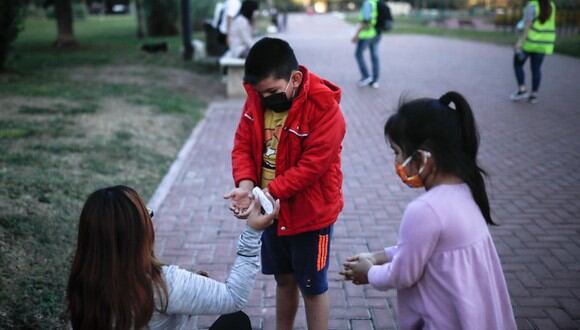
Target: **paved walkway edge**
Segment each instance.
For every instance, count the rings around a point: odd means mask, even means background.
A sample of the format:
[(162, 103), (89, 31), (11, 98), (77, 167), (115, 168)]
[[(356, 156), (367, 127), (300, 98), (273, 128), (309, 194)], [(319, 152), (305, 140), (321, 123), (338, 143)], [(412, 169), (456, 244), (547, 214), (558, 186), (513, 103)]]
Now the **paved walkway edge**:
[(182, 169), (185, 165), (201, 132), (206, 124), (208, 116), (214, 107), (214, 103), (211, 103), (205, 113), (203, 118), (199, 121), (193, 129), (188, 139), (182, 147), (173, 163), (159, 185), (148, 203), (148, 207), (154, 210), (159, 210), (166, 198), (171, 188), (177, 179), (180, 173), (182, 173)]

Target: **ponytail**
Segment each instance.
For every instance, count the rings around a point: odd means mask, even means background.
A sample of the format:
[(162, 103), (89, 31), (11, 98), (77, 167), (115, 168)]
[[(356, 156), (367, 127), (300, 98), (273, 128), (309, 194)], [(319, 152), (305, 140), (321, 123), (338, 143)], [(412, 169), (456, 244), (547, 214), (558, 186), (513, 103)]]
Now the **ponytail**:
[[(460, 94), (451, 90), (439, 98), (439, 102), (449, 108), (458, 115), (461, 132), (461, 149), (464, 156), (457, 160), (464, 164), (457, 166), (458, 171), (457, 175), (468, 184), (475, 202), (479, 207), (485, 219), (488, 224), (495, 225), (491, 217), (490, 207), (483, 176), (488, 174), (477, 164), (477, 156), (479, 145), (479, 136), (472, 110), (466, 99)], [(451, 106), (453, 104), (454, 110)]]
[(472, 111), (470, 106), (463, 96), (456, 92), (451, 91), (440, 97), (439, 101), (448, 107), (453, 103), (455, 110), (459, 116), (460, 120), (462, 136), (462, 149), (470, 158), (474, 160), (476, 159), (479, 146), (479, 137)]
[(551, 2), (550, 0), (539, 0), (539, 11), (538, 20), (543, 24), (549, 19), (552, 13), (552, 9)]

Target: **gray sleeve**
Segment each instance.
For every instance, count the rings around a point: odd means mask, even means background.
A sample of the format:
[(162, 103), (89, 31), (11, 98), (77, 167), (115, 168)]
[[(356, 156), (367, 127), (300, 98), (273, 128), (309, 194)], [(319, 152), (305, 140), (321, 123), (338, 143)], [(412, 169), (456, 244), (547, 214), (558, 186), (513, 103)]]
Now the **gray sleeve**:
[(256, 275), (260, 267), (260, 261), (259, 256), (261, 244), (261, 231), (257, 231), (247, 226), (240, 236), (238, 243), (238, 254), (226, 282), (222, 283), (179, 268), (175, 266), (165, 266), (163, 269), (169, 292), (167, 314), (185, 314), (189, 315), (208, 314), (221, 314), (230, 313), (241, 310), (247, 302), (254, 287)]
[(524, 8), (523, 19), (524, 23), (532, 23), (535, 18), (536, 14), (534, 5), (530, 3), (528, 3), (528, 5)]

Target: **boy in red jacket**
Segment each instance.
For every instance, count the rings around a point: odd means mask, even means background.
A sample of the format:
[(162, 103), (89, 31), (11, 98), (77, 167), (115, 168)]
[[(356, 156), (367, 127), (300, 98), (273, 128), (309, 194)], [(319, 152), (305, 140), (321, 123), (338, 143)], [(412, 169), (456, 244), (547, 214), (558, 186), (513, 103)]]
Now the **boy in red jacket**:
[(277, 329), (292, 329), (299, 302), (299, 291), (303, 296), (309, 329), (328, 329), (329, 309), (327, 272), (332, 227), (343, 207), (341, 162), (342, 141), (345, 134), (345, 122), (339, 106), (341, 91), (337, 86), (317, 76), (298, 64), (293, 51), (288, 43), (280, 39), (264, 38), (255, 44), (249, 52), (245, 65), (245, 87), (248, 95), (235, 136), (232, 158), (233, 175), (236, 187), (224, 197), (231, 200), (231, 208), (238, 218), (246, 218), (253, 203), (252, 188), (257, 185), (274, 198), (280, 200), (281, 207), (278, 219), (264, 231), (262, 238), (262, 273), (274, 275), (277, 284), (276, 297), (276, 313)]

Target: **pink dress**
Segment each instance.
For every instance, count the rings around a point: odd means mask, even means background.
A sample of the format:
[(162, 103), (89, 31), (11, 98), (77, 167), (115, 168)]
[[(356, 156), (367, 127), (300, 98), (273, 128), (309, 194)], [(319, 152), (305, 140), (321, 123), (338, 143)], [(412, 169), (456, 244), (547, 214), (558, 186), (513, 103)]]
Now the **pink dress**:
[(410, 203), (406, 209), (401, 222), (398, 245), (386, 248), (385, 252), (391, 261), (385, 265), (374, 266), (369, 270), (368, 277), (370, 284), (378, 290), (397, 289), (400, 329), (468, 329), (472, 330), (507, 329), (517, 329), (505, 280), (499, 258), (485, 221), (466, 184), (436, 186)]

